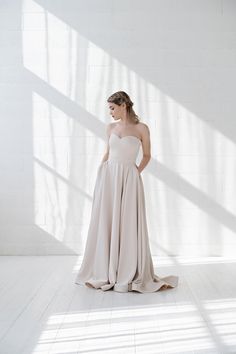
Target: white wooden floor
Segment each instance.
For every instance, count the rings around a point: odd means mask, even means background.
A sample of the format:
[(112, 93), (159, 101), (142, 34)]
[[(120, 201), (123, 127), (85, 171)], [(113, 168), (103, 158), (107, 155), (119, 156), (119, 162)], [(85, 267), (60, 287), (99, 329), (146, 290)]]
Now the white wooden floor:
[(97, 290), (75, 284), (74, 281), (81, 262), (80, 257), (70, 256), (30, 256), (26, 257), (2, 256), (0, 260), (0, 354), (44, 354), (61, 353), (65, 354), (86, 353), (144, 353), (166, 354), (225, 353), (236, 353), (236, 261), (218, 257), (195, 259), (153, 257), (155, 273), (161, 276), (172, 274), (179, 275), (179, 287), (150, 294), (142, 294), (134, 292), (125, 293)]

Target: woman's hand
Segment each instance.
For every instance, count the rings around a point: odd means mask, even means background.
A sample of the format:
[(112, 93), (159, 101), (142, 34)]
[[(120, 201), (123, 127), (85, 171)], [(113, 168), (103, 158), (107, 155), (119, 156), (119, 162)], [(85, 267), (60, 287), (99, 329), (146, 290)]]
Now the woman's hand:
[(138, 172), (140, 176), (141, 171), (140, 173), (139, 168), (135, 163), (135, 165), (138, 171)]

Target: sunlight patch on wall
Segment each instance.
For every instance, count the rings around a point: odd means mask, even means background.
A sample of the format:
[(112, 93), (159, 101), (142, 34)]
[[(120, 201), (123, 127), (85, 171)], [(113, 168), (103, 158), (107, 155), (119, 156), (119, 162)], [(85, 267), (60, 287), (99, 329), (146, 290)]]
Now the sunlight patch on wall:
[[(80, 241), (78, 235), (78, 228), (82, 233), (87, 227), (87, 221), (91, 203), (91, 187), (92, 181), (88, 178), (88, 174), (84, 174), (83, 178), (79, 178), (80, 171), (69, 169), (69, 161), (74, 156), (70, 148), (74, 140), (74, 145), (75, 151), (80, 151), (77, 138), (72, 136), (81, 129), (77, 122), (38, 94), (33, 92), (32, 99), (32, 110), (33, 158), (35, 190), (34, 198), (37, 209), (35, 211), (35, 224), (52, 235), (57, 239), (62, 241), (72, 248), (75, 246), (76, 242)], [(80, 141), (81, 146), (86, 149), (85, 139), (83, 143)], [(41, 212), (36, 213), (38, 209)]]

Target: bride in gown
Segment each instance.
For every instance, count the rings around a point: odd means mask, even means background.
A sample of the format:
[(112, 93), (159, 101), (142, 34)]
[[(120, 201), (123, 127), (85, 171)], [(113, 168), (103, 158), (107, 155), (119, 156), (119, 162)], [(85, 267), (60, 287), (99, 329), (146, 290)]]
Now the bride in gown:
[[(179, 277), (172, 275), (161, 278), (155, 274), (150, 250), (146, 217), (144, 190), (141, 173), (151, 158), (150, 135), (148, 126), (140, 122), (132, 107), (133, 103), (127, 93), (123, 91), (118, 91), (109, 97), (107, 101), (109, 105), (110, 113), (116, 122), (107, 125), (107, 149), (97, 173), (96, 183), (94, 189), (91, 216), (83, 260), (75, 281), (76, 284), (83, 285), (97, 289), (110, 290), (121, 292), (136, 291), (142, 293), (153, 292), (163, 289), (177, 287)], [(143, 157), (138, 167), (136, 164), (136, 158), (142, 145)]]

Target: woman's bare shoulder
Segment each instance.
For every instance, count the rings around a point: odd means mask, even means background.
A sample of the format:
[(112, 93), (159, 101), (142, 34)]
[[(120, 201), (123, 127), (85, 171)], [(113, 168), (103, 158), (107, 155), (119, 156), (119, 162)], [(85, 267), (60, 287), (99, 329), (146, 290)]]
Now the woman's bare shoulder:
[(147, 124), (142, 122), (139, 122), (137, 125), (137, 127), (139, 130), (141, 134), (145, 134), (149, 133), (149, 128)]
[(111, 122), (113, 123), (108, 123), (106, 127), (106, 131), (108, 135), (109, 135), (114, 128), (116, 124), (115, 122)]

